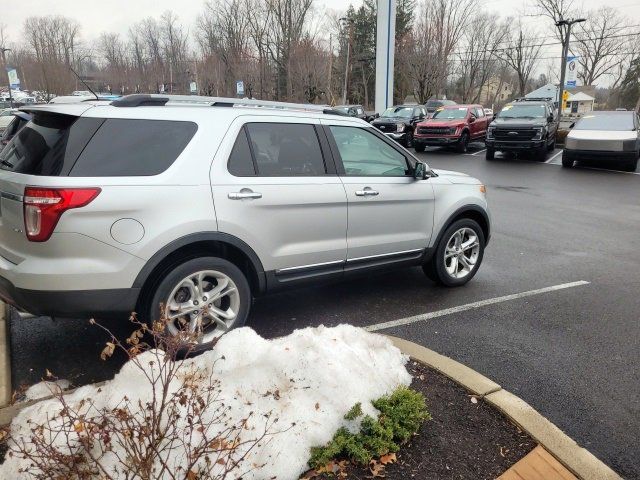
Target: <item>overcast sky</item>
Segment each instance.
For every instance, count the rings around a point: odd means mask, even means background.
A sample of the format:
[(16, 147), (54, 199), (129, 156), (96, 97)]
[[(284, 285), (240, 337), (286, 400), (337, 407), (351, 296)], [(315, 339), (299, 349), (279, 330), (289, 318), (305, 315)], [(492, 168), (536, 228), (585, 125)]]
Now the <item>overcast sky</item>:
[[(149, 16), (159, 16), (166, 10), (171, 9), (175, 11), (185, 25), (191, 26), (195, 18), (202, 9), (203, 0), (120, 0), (23, 0), (10, 2), (2, 10), (0, 22), (6, 24), (11, 42), (18, 40), (21, 34), (23, 21), (27, 16), (57, 14), (75, 18), (82, 26), (82, 36), (86, 39), (94, 39), (103, 31), (114, 31), (125, 34), (131, 24)], [(514, 15), (532, 10), (533, 0), (480, 0), (484, 10), (494, 10), (505, 16)], [(610, 5), (621, 9), (636, 25), (640, 24), (640, 0), (583, 0), (585, 8), (596, 8), (603, 5)], [(315, 0), (317, 15), (323, 14), (327, 9), (345, 10), (349, 4), (359, 5), (363, 0)], [(526, 23), (543, 23), (539, 18), (527, 18)]]

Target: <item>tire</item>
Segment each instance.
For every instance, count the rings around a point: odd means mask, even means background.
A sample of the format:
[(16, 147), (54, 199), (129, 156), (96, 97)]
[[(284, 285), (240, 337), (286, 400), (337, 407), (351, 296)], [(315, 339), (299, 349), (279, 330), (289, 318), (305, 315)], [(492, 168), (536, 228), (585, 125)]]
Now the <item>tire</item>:
[[(141, 309), (145, 320), (152, 321), (162, 318), (163, 314), (168, 318), (171, 311), (168, 303), (173, 299), (174, 305), (179, 304), (189, 308), (200, 308), (195, 313), (181, 317), (186, 323), (210, 322), (203, 332), (203, 336), (197, 340), (197, 345), (190, 347), (191, 353), (197, 353), (211, 348), (222, 334), (231, 329), (242, 327), (245, 323), (251, 307), (251, 293), (248, 281), (242, 271), (232, 263), (224, 259), (216, 257), (201, 257), (184, 261), (164, 275), (148, 294), (149, 302)], [(177, 318), (174, 323), (167, 320), (167, 335), (179, 335), (180, 325)], [(217, 314), (217, 322), (212, 316), (213, 309), (201, 308), (207, 304), (230, 316), (234, 314), (233, 318), (226, 319)], [(230, 292), (212, 300), (212, 293), (225, 281), (229, 281), (220, 293)], [(167, 311), (161, 313), (160, 304), (167, 305)], [(192, 290), (183, 285), (190, 284), (187, 280), (191, 280)], [(201, 291), (198, 287), (198, 283), (205, 285)], [(197, 300), (198, 306), (194, 305)], [(200, 277), (203, 281), (199, 282)]]
[(495, 159), (495, 149), (491, 148), (487, 148), (485, 157), (487, 161), (488, 160), (491, 161)]
[(419, 153), (423, 153), (425, 151), (425, 147), (426, 148), (424, 144), (415, 143), (414, 146), (415, 151)]
[(562, 167), (567, 168), (573, 168), (574, 164), (574, 160), (567, 155), (566, 152), (563, 152), (562, 157)]
[(457, 146), (456, 145), (456, 150), (460, 153), (466, 153), (468, 150), (468, 146), (470, 139), (470, 135), (466, 132), (464, 132), (461, 136)]
[(628, 172), (635, 172), (637, 169), (639, 160), (637, 158), (633, 160), (631, 160), (625, 165), (624, 170)]
[(555, 136), (553, 142), (549, 145), (547, 147), (547, 151), (549, 152), (553, 152), (556, 148), (556, 141)]
[(409, 147), (410, 149), (413, 145), (413, 133), (411, 132), (409, 132), (404, 142), (404, 144), (403, 146), (408, 149)]
[(547, 158), (548, 152), (548, 147), (545, 145), (535, 151), (534, 156), (535, 160), (539, 162), (545, 162)]
[[(481, 265), (484, 256), (485, 242), (484, 234), (478, 223), (471, 219), (465, 218), (455, 222), (446, 229), (437, 246), (434, 255), (430, 261), (423, 265), (423, 270), (430, 279), (439, 284), (448, 287), (459, 287), (464, 285), (474, 278)], [(465, 232), (462, 238), (462, 244), (471, 241), (471, 234), (475, 236), (477, 245), (465, 251), (455, 254), (455, 268), (451, 256), (453, 244), (458, 245), (453, 237), (461, 232)], [(474, 260), (473, 265), (469, 264), (469, 260)], [(465, 259), (463, 264), (461, 254)], [(452, 269), (458, 273), (452, 273)], [(468, 271), (464, 264), (469, 267)]]

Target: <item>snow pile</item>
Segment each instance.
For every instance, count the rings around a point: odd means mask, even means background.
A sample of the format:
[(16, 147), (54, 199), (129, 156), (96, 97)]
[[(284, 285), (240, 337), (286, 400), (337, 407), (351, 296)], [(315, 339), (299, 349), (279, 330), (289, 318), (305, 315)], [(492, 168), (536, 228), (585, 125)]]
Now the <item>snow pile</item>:
[(70, 381), (63, 379), (52, 382), (48, 381), (44, 381), (34, 385), (27, 389), (25, 393), (25, 401), (32, 401), (53, 396), (51, 394), (57, 394), (59, 390), (64, 391), (70, 387)]
[[(221, 383), (222, 398), (231, 409), (232, 421), (240, 421), (248, 415), (249, 409), (255, 413), (253, 418), (260, 419), (271, 411), (278, 419), (278, 432), (250, 452), (237, 472), (249, 471), (252, 465), (266, 465), (245, 475), (242, 479), (295, 479), (306, 470), (311, 447), (327, 444), (340, 426), (349, 426), (342, 416), (355, 404), (361, 402), (365, 413), (375, 414), (371, 401), (391, 392), (401, 385), (410, 385), (411, 378), (405, 367), (407, 358), (385, 337), (346, 325), (333, 328), (320, 327), (297, 330), (288, 336), (273, 340), (265, 340), (249, 328), (236, 329), (223, 337), (213, 351), (185, 361), (183, 366), (214, 374)], [(92, 398), (97, 407), (114, 408), (125, 395), (136, 405), (139, 398), (144, 403), (151, 398), (151, 389), (142, 372), (129, 361), (112, 380), (98, 388), (93, 386), (82, 387), (66, 397), (69, 405), (78, 406), (82, 398)], [(61, 410), (57, 400), (45, 400), (22, 411), (11, 424), (11, 438), (28, 440), (30, 428), (28, 420), (40, 424)], [(29, 463), (14, 456), (0, 466), (0, 478), (15, 479), (27, 478), (18, 469), (27, 467)], [(184, 461), (184, 453), (176, 449), (171, 454), (171, 461), (176, 467)]]

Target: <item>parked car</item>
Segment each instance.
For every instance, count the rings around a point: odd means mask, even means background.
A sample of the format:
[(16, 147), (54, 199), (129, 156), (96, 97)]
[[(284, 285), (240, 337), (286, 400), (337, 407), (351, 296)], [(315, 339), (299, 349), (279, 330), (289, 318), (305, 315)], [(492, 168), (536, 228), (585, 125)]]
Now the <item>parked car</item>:
[(562, 166), (568, 168), (573, 167), (575, 161), (600, 162), (607, 164), (621, 164), (625, 170), (633, 171), (637, 169), (640, 152), (640, 120), (636, 112), (626, 111), (597, 111), (584, 116), (574, 124), (566, 139), (562, 159)]
[(494, 110), (490, 108), (484, 108), (484, 111), (485, 115), (491, 119), (493, 119), (494, 115)]
[(386, 135), (408, 148), (413, 146), (414, 131), (416, 124), (426, 118), (427, 113), (425, 107), (420, 105), (399, 105), (387, 109), (376, 119), (371, 122), (373, 126), (377, 128)]
[(426, 146), (437, 146), (454, 147), (460, 152), (466, 152), (470, 142), (484, 140), (490, 119), (486, 116), (482, 105), (459, 105), (455, 106), (441, 107), (434, 113), (433, 117), (417, 124), (414, 139), (414, 147), (417, 152), (423, 152)]
[(341, 105), (339, 106), (333, 107), (338, 111), (342, 112), (351, 117), (359, 118), (368, 122), (372, 120), (371, 115), (367, 114), (363, 106), (361, 105)]
[(17, 111), (12, 113), (12, 118), (11, 122), (3, 132), (0, 138), (0, 153), (5, 147), (22, 128), (32, 119), (31, 115), (25, 112)]
[(126, 317), (133, 310), (145, 319), (166, 317), (168, 335), (182, 335), (185, 327), (197, 334), (198, 341), (205, 345), (227, 330), (244, 325), (253, 297), (290, 287), (400, 267), (421, 266), (429, 277), (450, 288), (467, 284), (478, 271), (490, 236), (490, 218), (483, 184), (462, 173), (434, 171), (364, 121), (307, 105), (293, 107), (275, 102), (211, 98), (211, 108), (202, 108), (202, 99), (190, 104), (188, 98), (132, 95), (108, 105), (58, 104), (28, 107), (34, 117), (0, 155), (1, 229), (0, 298), (32, 314), (78, 318)]
[(447, 100), (429, 99), (425, 105), (426, 110), (429, 117), (433, 116), (433, 115), (439, 108), (443, 107), (456, 105), (456, 102), (451, 100)]
[(543, 100), (535, 101), (518, 101), (507, 104), (496, 117), (488, 128), (486, 140), (486, 160), (493, 160), (496, 151), (519, 153), (525, 152), (533, 154), (537, 160), (544, 161), (549, 153), (555, 149), (559, 121), (554, 113), (554, 108), (551, 102)]
[(0, 111), (0, 133), (2, 133), (8, 126), (13, 120), (13, 113), (18, 110), (17, 109), (7, 108)]

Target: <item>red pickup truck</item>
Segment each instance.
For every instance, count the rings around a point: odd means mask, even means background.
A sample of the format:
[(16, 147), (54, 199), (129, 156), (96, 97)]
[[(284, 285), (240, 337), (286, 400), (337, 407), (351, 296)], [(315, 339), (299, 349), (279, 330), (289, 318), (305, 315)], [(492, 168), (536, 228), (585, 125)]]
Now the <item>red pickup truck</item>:
[(432, 118), (416, 125), (414, 136), (414, 147), (417, 152), (423, 152), (426, 146), (437, 146), (454, 147), (461, 153), (466, 152), (470, 142), (484, 140), (491, 120), (485, 113), (484, 108), (480, 105), (455, 105), (442, 107), (435, 112)]

